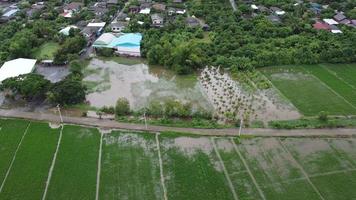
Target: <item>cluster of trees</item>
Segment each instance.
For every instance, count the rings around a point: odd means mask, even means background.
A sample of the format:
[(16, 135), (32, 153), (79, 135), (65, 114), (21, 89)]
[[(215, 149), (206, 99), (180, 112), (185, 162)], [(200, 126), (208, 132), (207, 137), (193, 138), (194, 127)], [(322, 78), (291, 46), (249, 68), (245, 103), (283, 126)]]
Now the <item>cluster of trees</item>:
[[(0, 86), (0, 90), (6, 92), (7, 96), (14, 97), (19, 96), (27, 101), (42, 101), (47, 100), (51, 103), (55, 104), (68, 105), (72, 105), (80, 103), (84, 101), (85, 97), (86, 87), (82, 83), (83, 75), (76, 70), (72, 70), (72, 73), (62, 80), (56, 83), (52, 83), (46, 79), (41, 75), (33, 73), (22, 75), (4, 80)], [(75, 69), (78, 69), (76, 65)]]
[(187, 27), (184, 21), (184, 17), (177, 17), (175, 20), (166, 24), (164, 28), (158, 29), (152, 29), (144, 30), (144, 35), (141, 47), (142, 51), (142, 55), (148, 59), (149, 64), (166, 66), (180, 74), (186, 74), (205, 66), (206, 62), (205, 47), (205, 42), (202, 41), (203, 36), (203, 31), (199, 28), (191, 28)]
[[(286, 11), (286, 15), (281, 17), (282, 23), (272, 23), (267, 17), (270, 13), (259, 13), (253, 18), (251, 8), (242, 1), (237, 1), (238, 10), (234, 12), (228, 0), (208, 0), (203, 2), (199, 1), (187, 1), (189, 13), (203, 20), (211, 27), (211, 32), (204, 35), (201, 28), (188, 28), (184, 22), (185, 17), (179, 16), (172, 20), (166, 16), (168, 23), (162, 29), (154, 29), (134, 23), (128, 27), (128, 31), (143, 32), (144, 36), (142, 44), (142, 55), (147, 58), (149, 63), (165, 66), (181, 74), (185, 74), (207, 65), (220, 66), (234, 70), (247, 70), (256, 67), (290, 64), (312, 64), (325, 62), (334, 63), (343, 63), (356, 62), (356, 28), (340, 25), (344, 34), (333, 34), (327, 31), (318, 31), (313, 29), (312, 25), (315, 14), (311, 12), (307, 3), (294, 6), (295, 1), (289, 0), (284, 1), (270, 0), (259, 0), (254, 3), (268, 7), (276, 6)], [(345, 11), (349, 18), (354, 18), (356, 13), (354, 1), (338, 1), (318, 0), (322, 4), (329, 4), (329, 8), (323, 11), (322, 16), (335, 15), (334, 9)], [(142, 21), (147, 21), (146, 16), (140, 16)], [(208, 42), (204, 41), (209, 36)]]
[(33, 50), (45, 42), (49, 40), (54, 40), (56, 35), (57, 25), (49, 21), (43, 20), (36, 20), (30, 23), (23, 24), (26, 22), (23, 19), (18, 21), (13, 21), (6, 24), (1, 25), (0, 32), (0, 40), (2, 41), (0, 44), (0, 64), (9, 59), (12, 59), (20, 57), (31, 57)]
[(193, 109), (191, 103), (183, 103), (180, 101), (172, 99), (169, 99), (162, 102), (160, 101), (154, 101), (150, 102), (148, 106), (134, 113), (130, 108), (129, 101), (125, 98), (118, 98), (115, 108), (116, 109), (103, 107), (102, 112), (110, 113), (115, 109), (115, 113), (118, 117), (122, 116), (126, 116), (130, 114), (139, 115), (143, 115), (144, 112), (147, 116), (159, 118), (163, 117), (166, 118), (194, 118), (212, 120), (212, 113), (208, 111), (201, 109)]
[[(314, 14), (310, 12), (306, 4), (295, 6), (287, 1), (277, 1), (269, 0), (256, 2), (263, 5), (272, 6), (278, 6), (286, 10), (287, 14), (281, 18), (284, 23), (276, 24), (271, 22), (267, 19), (265, 14), (260, 14), (256, 17), (246, 17), (243, 13), (244, 11), (240, 6), (238, 11), (233, 12), (227, 0), (226, 1), (212, 0), (206, 0), (208, 2), (190, 1), (190, 9), (195, 16), (202, 18), (211, 26), (213, 32), (212, 43), (205, 49), (209, 65), (210, 64), (241, 69), (245, 69), (254, 66), (259, 67), (271, 65), (294, 64), (310, 64), (324, 62), (338, 63), (345, 62), (356, 62), (356, 29), (348, 26), (341, 26), (343, 34), (333, 34), (326, 31), (317, 31), (313, 29), (311, 25)], [(243, 4), (243, 2), (238, 2), (238, 5)]]
[(63, 38), (63, 42), (58, 50), (54, 55), (54, 63), (57, 64), (62, 64), (66, 62), (67, 61), (71, 61), (77, 58), (78, 56), (78, 52), (79, 52), (85, 47), (87, 43), (86, 40), (83, 35), (81, 35), (76, 29), (72, 29), (71, 28), (69, 37)]

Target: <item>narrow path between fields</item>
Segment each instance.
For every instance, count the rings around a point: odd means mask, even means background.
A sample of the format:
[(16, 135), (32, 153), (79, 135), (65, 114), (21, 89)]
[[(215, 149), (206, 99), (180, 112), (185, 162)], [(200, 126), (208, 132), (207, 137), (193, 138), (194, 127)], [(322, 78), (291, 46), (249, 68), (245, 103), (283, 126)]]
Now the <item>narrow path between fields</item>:
[(0, 187), (0, 193), (1, 193), (6, 181), (9, 174), (12, 168), (14, 162), (16, 158), (17, 153), (22, 143), (22, 142), (26, 135), (30, 126), (31, 122), (29, 122), (20, 141), (16, 149), (13, 157), (10, 164), (3, 181), (2, 182), (1, 186)]
[(165, 184), (163, 168), (163, 163), (161, 155), (160, 146), (159, 137), (159, 133), (156, 133), (155, 137), (156, 141), (156, 143), (158, 154), (159, 163), (160, 171), (160, 178), (163, 191), (163, 194), (164, 200), (168, 200), (166, 187)]
[(233, 138), (231, 138), (230, 141), (232, 144), (235, 151), (238, 155), (242, 161), (247, 171), (255, 186), (260, 196), (263, 200), (266, 200), (265, 196), (256, 180), (249, 167), (247, 163), (242, 155), (239, 150)]
[(301, 171), (302, 173), (305, 177), (307, 181), (318, 195), (321, 198), (319, 199), (325, 200), (325, 199), (321, 194), (319, 190), (317, 188), (312, 182), (309, 176), (302, 166), (294, 157), (287, 148), (284, 144), (281, 139), (278, 139), (279, 142), (286, 153), (290, 156), (292, 160)]
[(51, 165), (49, 171), (46, 183), (46, 185), (42, 198), (42, 200), (45, 200), (46, 198), (47, 193), (48, 189), (51, 179), (53, 171), (56, 161), (57, 156), (60, 146), (62, 138), (64, 125), (62, 124), (61, 123), (61, 128), (60, 133), (57, 144), (56, 148)]
[(96, 190), (96, 200), (100, 199), (99, 198), (100, 181), (101, 168), (102, 152), (103, 137), (104, 133), (99, 133), (101, 134), (100, 141), (99, 153), (98, 158), (98, 164), (97, 173)]
[(233, 196), (235, 200), (238, 200), (239, 199), (236, 192), (231, 180), (231, 179), (224, 164), (220, 154), (218, 151), (217, 147), (214, 141), (214, 138), (210, 138), (211, 142), (213, 146), (213, 148), (219, 160), (220, 164), (222, 168), (227, 181)]
[[(144, 124), (123, 123), (112, 120), (99, 119), (84, 117), (75, 117), (63, 116), (63, 120), (64, 124), (82, 125), (92, 127), (99, 127), (105, 129), (117, 129), (138, 131), (159, 132), (164, 132), (168, 131), (208, 136), (238, 136), (238, 128), (216, 129), (183, 128), (149, 125), (146, 128)], [(347, 136), (349, 137), (356, 136), (356, 128), (321, 129), (295, 129), (291, 130), (281, 129), (257, 128), (244, 128), (242, 136), (280, 137), (306, 137), (310, 136), (314, 137), (317, 136), (332, 137)], [(11, 118), (17, 118), (30, 120), (47, 121), (58, 123), (58, 115), (46, 113), (25, 112), (16, 110), (10, 110), (0, 109), (0, 117)]]

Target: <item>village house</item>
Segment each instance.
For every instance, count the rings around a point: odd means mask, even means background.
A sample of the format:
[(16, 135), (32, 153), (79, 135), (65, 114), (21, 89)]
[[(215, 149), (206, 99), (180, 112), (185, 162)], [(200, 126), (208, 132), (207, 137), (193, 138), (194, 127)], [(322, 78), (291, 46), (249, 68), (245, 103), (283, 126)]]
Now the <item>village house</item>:
[(34, 71), (37, 60), (33, 59), (19, 58), (17, 59), (11, 60), (4, 63), (0, 69), (0, 82), (8, 78), (14, 77), (18, 77), (17, 76), (30, 73)]
[(91, 22), (93, 23), (88, 23), (87, 26), (80, 32), (84, 35), (88, 42), (88, 45), (90, 45), (93, 40), (102, 33), (106, 23), (104, 22)]
[(342, 22), (341, 21), (346, 19), (346, 16), (342, 13), (337, 13), (336, 16), (335, 14), (333, 18), (338, 22)]
[(30, 9), (27, 10), (26, 13), (28, 17), (31, 17), (35, 14), (33, 13), (39, 12), (45, 8), (44, 2), (38, 2), (34, 4), (33, 4)]
[(122, 22), (112, 22), (110, 25), (111, 31), (115, 33), (119, 33), (119, 32), (123, 31), (126, 26), (127, 25)]
[(317, 30), (330, 30), (330, 26), (328, 24), (318, 21), (313, 24), (313, 28)]
[(78, 27), (73, 25), (69, 26), (68, 26), (60, 30), (59, 33), (60, 33), (66, 36), (69, 36), (71, 28), (72, 29), (78, 29)]
[(321, 12), (323, 9), (322, 5), (314, 2), (310, 3), (310, 9), (313, 13), (317, 15), (321, 14)]
[(262, 5), (261, 5), (259, 6), (258, 7), (258, 11), (263, 13), (267, 13), (271, 11), (266, 7)]
[(90, 11), (94, 13), (97, 19), (101, 19), (109, 10), (107, 7), (107, 3), (105, 2), (97, 2), (95, 3), (87, 9)]
[(152, 7), (154, 10), (163, 12), (166, 11), (166, 5), (161, 3), (156, 3), (152, 5)]
[(159, 14), (155, 13), (156, 14), (151, 15), (152, 25), (154, 27), (163, 27), (164, 23), (164, 21), (163, 17)]
[(19, 10), (20, 9), (15, 8), (17, 9), (14, 9), (6, 10), (2, 16), (1, 17), (0, 21), (3, 22), (9, 21), (11, 19), (15, 17)]
[(118, 0), (107, 0), (107, 2), (106, 3), (108, 8), (110, 8), (116, 6), (118, 4)]
[(187, 20), (185, 20), (187, 25), (192, 28), (194, 28), (200, 26), (200, 22), (198, 18), (197, 20), (197, 18), (193, 16), (194, 17), (189, 17), (185, 19)]
[(179, 4), (177, 3), (183, 3), (183, 0), (173, 0), (173, 3)]
[(140, 9), (140, 7), (135, 5), (131, 5), (128, 10), (129, 10), (129, 12), (133, 14), (138, 13), (139, 13)]
[(270, 11), (277, 15), (284, 15), (285, 13), (286, 12), (281, 9), (277, 7), (270, 7)]
[(83, 3), (77, 2), (72, 2), (68, 4), (63, 7), (63, 13), (60, 15), (66, 18), (71, 18), (75, 12), (76, 13), (80, 11), (80, 10), (84, 5)]
[(281, 18), (278, 16), (274, 15), (270, 15), (266, 18), (273, 23), (277, 24), (280, 23), (281, 23)]
[(116, 54), (128, 56), (139, 57), (141, 56), (141, 52), (140, 47), (141, 46), (142, 34), (138, 33), (130, 33), (124, 34), (117, 36), (115, 34), (109, 33), (104, 33), (94, 42), (93, 46), (95, 49), (104, 48), (109, 48), (114, 49)]

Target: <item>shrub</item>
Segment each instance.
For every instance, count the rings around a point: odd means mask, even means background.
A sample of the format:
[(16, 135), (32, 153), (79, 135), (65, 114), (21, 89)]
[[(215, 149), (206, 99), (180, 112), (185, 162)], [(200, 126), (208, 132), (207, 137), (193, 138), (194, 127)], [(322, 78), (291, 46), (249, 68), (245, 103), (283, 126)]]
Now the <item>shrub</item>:
[(328, 120), (328, 116), (327, 112), (323, 111), (321, 111), (318, 116), (318, 119), (323, 122), (327, 122)]
[(79, 60), (72, 60), (74, 61), (70, 62), (70, 64), (69, 68), (70, 72), (75, 73), (79, 73), (79, 75), (82, 71), (83, 67), (80, 63)]
[(125, 98), (119, 98), (116, 103), (115, 112), (117, 116), (119, 116), (128, 115), (130, 112), (130, 108), (129, 101)]
[(106, 107), (108, 106), (105, 106), (101, 108), (100, 111), (107, 114), (115, 114), (115, 108), (112, 106)]
[(113, 49), (107, 48), (100, 48), (96, 50), (97, 55), (106, 57), (110, 57), (112, 56), (114, 52)]

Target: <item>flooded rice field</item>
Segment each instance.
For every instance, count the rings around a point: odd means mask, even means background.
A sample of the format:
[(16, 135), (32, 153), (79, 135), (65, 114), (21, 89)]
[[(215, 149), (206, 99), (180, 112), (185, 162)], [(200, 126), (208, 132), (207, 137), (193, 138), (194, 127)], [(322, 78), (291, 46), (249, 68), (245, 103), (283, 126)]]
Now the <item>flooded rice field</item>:
[(259, 120), (264, 121), (284, 119), (296, 119), (300, 117), (300, 115), (294, 107), (288, 102), (283, 101), (278, 94), (276, 90), (272, 88), (270, 89), (251, 91), (247, 90), (237, 81), (232, 80), (228, 73), (224, 73), (219, 68), (213, 67), (206, 68), (202, 71), (199, 79), (203, 88), (214, 108), (219, 118), (223, 118), (226, 117), (231, 118), (235, 115), (235, 118), (243, 118), (247, 120)]
[(194, 108), (200, 107), (210, 111), (212, 107), (204, 93), (202, 91), (197, 77), (192, 75), (188, 76), (179, 76), (161, 67), (150, 67), (146, 64), (126, 65), (120, 64), (113, 61), (104, 61), (96, 58), (92, 60), (84, 73), (85, 75), (84, 81), (89, 89), (89, 94), (86, 96), (91, 105), (97, 107), (110, 106), (114, 106), (118, 98), (123, 97), (127, 98), (129, 101), (132, 109), (138, 109), (147, 106), (150, 101), (162, 101), (166, 99), (176, 99), (185, 102), (190, 102)]
[(219, 69), (214, 67), (205, 69), (198, 75), (180, 76), (162, 67), (152, 67), (145, 64), (126, 65), (120, 64), (114, 61), (105, 61), (94, 57), (84, 72), (85, 77), (84, 81), (89, 89), (87, 99), (91, 106), (97, 107), (110, 106), (114, 106), (118, 98), (124, 97), (129, 100), (131, 108), (135, 110), (145, 107), (152, 101), (163, 101), (167, 99), (172, 99), (181, 101), (184, 103), (188, 102), (192, 104), (193, 108), (201, 108), (215, 111), (215, 115), (221, 119), (233, 114), (238, 118), (244, 117), (245, 119), (266, 121), (284, 119), (295, 119), (301, 116), (289, 103), (282, 100), (275, 89), (259, 90), (252, 93), (243, 89), (240, 83), (231, 79), (227, 73), (221, 73)]

